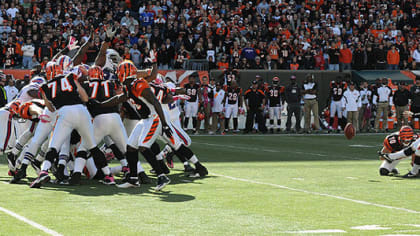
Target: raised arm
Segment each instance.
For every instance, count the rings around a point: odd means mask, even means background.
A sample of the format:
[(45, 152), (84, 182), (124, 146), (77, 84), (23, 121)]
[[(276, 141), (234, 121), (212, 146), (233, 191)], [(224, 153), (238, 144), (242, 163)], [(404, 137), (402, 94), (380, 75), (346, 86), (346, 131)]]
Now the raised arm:
[(89, 42), (93, 37), (93, 32), (92, 30), (89, 37), (86, 41), (82, 46), (77, 52), (73, 58), (73, 65), (75, 66), (81, 64), (84, 56), (86, 53), (88, 48), (88, 44)]

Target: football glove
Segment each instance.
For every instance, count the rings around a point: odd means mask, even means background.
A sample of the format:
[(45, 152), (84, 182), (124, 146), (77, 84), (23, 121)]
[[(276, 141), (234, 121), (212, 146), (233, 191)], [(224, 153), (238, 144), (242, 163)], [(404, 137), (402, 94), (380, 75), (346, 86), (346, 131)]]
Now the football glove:
[(76, 49), (80, 47), (77, 44), (78, 42), (75, 37), (71, 36), (70, 35), (69, 43), (67, 47), (69, 50), (70, 51), (74, 49)]
[(113, 27), (110, 27), (106, 29), (106, 37), (105, 41), (107, 42), (111, 42), (113, 39), (115, 35), (117, 30), (115, 29), (113, 32)]
[(169, 126), (165, 125), (167, 126), (163, 126), (162, 129), (163, 133), (166, 134), (167, 137), (172, 137), (172, 131)]

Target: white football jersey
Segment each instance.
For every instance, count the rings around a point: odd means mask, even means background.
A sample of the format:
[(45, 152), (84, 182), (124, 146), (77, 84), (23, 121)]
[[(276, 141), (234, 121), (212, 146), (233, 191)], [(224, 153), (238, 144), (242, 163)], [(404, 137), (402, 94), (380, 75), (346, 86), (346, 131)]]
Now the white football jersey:
[(15, 100), (19, 100), (23, 103), (27, 102), (33, 99), (28, 93), (29, 91), (34, 90), (39, 90), (40, 88), (41, 87), (37, 84), (29, 84), (25, 86), (20, 90), (20, 91), (17, 96)]

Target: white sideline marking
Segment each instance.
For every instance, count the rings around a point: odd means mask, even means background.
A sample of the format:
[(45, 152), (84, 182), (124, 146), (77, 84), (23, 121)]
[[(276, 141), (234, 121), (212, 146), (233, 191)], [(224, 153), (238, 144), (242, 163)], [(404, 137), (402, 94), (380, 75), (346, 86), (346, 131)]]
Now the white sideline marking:
[(338, 229), (322, 229), (320, 230), (310, 230), (292, 231), (283, 231), (282, 233), (299, 234), (315, 234), (332, 233), (347, 233), (346, 231)]
[(13, 212), (2, 207), (0, 207), (0, 211), (1, 211), (13, 217), (30, 225), (33, 227), (38, 229), (50, 235), (55, 236), (61, 236), (63, 235), (46, 227), (37, 223), (26, 218)]
[(407, 212), (409, 213), (420, 214), (420, 211), (397, 207), (380, 204), (368, 202), (366, 201), (348, 198), (324, 193), (314, 192), (306, 190), (288, 187), (286, 186), (276, 184), (268, 183), (261, 182), (252, 180), (223, 175), (215, 173), (209, 173), (213, 175), (226, 178), (238, 181), (246, 182), (256, 184), (269, 186), (292, 191), (306, 193), (308, 194), (321, 196), (333, 198), (352, 202), (357, 203), (364, 205), (369, 205), (383, 208), (397, 210)]
[(392, 228), (387, 227), (383, 227), (379, 225), (363, 225), (361, 226), (357, 226), (351, 227), (351, 229), (362, 230), (387, 230)]
[(283, 151), (270, 149), (262, 148), (254, 148), (237, 146), (229, 145), (225, 145), (209, 143), (201, 142), (194, 142), (195, 144), (199, 144), (211, 146), (215, 146), (229, 148), (236, 149), (240, 149), (254, 151), (262, 151), (276, 153), (286, 153), (284, 152), (299, 154), (309, 155), (320, 156), (324, 157), (328, 155), (316, 153), (310, 153), (293, 151), (289, 151), (281, 150)]
[(304, 181), (304, 178), (292, 178), (292, 179), (300, 181)]
[(355, 144), (353, 145), (349, 145), (349, 147), (355, 147), (368, 148), (372, 148), (376, 146), (368, 145), (359, 144)]
[(348, 179), (355, 180), (359, 178), (356, 177), (345, 177)]

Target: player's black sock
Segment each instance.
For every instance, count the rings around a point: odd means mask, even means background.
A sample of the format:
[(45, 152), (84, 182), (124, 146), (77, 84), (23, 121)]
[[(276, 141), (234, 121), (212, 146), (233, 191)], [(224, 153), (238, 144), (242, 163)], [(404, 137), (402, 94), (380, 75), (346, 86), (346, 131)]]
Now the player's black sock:
[(145, 158), (151, 165), (154, 170), (155, 170), (157, 175), (163, 174), (161, 166), (158, 163), (156, 159), (155, 155), (150, 148), (146, 148), (143, 150), (141, 150), (141, 153)]
[(183, 156), (178, 153), (177, 152), (177, 151), (172, 152), (175, 154), (176, 154), (176, 155), (181, 162), (184, 163), (188, 160)]
[[(177, 150), (176, 149), (175, 154), (179, 157), (181, 157), (187, 160), (189, 160), (194, 154), (191, 150), (184, 145), (180, 145), (182, 146)], [(182, 162), (181, 158), (180, 159)]]
[(238, 118), (233, 118), (233, 120), (234, 130), (238, 130)]
[(225, 118), (225, 122), (224, 120), (225, 124), (225, 130), (229, 130), (229, 123), (230, 119), (229, 118)]
[(281, 119), (278, 119), (277, 122), (278, 127), (280, 128), (281, 124)]
[(91, 149), (90, 152), (93, 158), (95, 163), (99, 168), (103, 168), (103, 167), (107, 166), (107, 162), (104, 153), (97, 147), (95, 147)]
[(123, 154), (116, 145), (117, 144), (111, 144), (109, 147), (112, 151), (117, 159), (120, 160), (124, 159), (125, 158)]
[(200, 128), (198, 127), (197, 126), (197, 117), (194, 117), (192, 118), (193, 122), (193, 129), (199, 128), (198, 129)]
[(160, 152), (161, 151), (160, 146), (157, 142), (154, 142), (151, 147), (152, 152), (156, 155), (158, 155)]
[(188, 129), (189, 119), (190, 118), (186, 117), (184, 119), (184, 128), (185, 130)]
[[(330, 117), (329, 122), (329, 126), (333, 127), (331, 126), (333, 126), (334, 118), (335, 117)], [(339, 125), (341, 125), (340, 123)]]
[(127, 150), (127, 153), (126, 153), (128, 165), (130, 169), (130, 177), (137, 177), (137, 169), (138, 155), (138, 151), (136, 150)]

